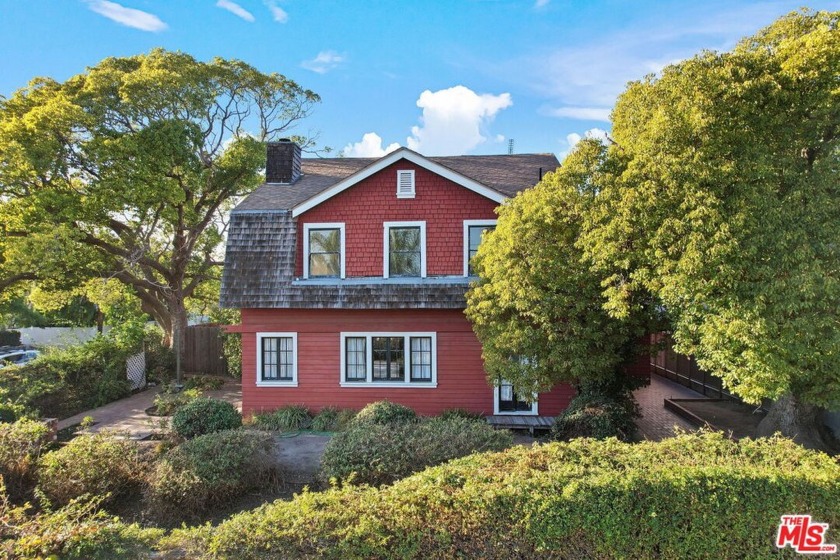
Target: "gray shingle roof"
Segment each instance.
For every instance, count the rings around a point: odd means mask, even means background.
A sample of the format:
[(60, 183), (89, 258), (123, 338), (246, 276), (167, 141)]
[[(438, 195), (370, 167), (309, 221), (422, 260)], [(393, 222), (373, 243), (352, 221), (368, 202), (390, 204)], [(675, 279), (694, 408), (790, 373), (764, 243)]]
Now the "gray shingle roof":
[[(229, 227), (220, 301), (222, 307), (237, 308), (317, 308), (384, 309), (419, 308), (434, 309), (463, 309), (468, 281), (462, 277), (419, 279), (415, 282), (385, 281), (381, 279), (353, 279), (328, 283), (295, 280), (295, 251), (297, 219), (292, 216), (291, 209), (379, 160), (364, 158), (302, 159), (303, 177), (291, 185), (265, 184), (245, 199), (232, 213)], [(554, 154), (524, 154), (514, 155), (438, 157), (429, 159), (507, 196), (511, 196), (536, 184), (542, 173), (553, 171), (559, 164)]]
[[(288, 210), (313, 197), (351, 175), (376, 162), (377, 158), (303, 158), (302, 163), (302, 177), (293, 185), (264, 184), (238, 205), (234, 211)], [(512, 155), (493, 155), (432, 157), (428, 159), (482, 184), (507, 196), (515, 196), (517, 192), (530, 188), (539, 181), (541, 168), (543, 173), (555, 170), (559, 163), (554, 154), (516, 154)]]

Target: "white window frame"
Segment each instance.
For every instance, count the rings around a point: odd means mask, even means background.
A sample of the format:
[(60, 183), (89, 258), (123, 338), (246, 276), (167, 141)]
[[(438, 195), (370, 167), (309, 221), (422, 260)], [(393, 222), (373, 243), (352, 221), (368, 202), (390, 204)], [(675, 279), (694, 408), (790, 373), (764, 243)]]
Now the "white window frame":
[[(257, 332), (256, 337), (256, 385), (259, 387), (298, 387), (298, 357), (297, 332)], [(264, 380), (262, 375), (263, 371), (262, 340), (265, 338), (292, 338), (293, 361), (292, 374), (292, 380)]]
[(464, 265), (463, 272), (464, 277), (469, 277), (469, 231), (470, 227), (487, 227), (491, 226), (495, 227), (497, 224), (497, 219), (489, 219), (487, 220), (464, 220), (463, 225), (463, 261)]
[[(437, 348), (435, 332), (340, 332), (340, 362), (339, 381), (341, 387), (381, 388), (397, 388), (432, 389), (437, 387)], [(373, 381), (372, 337), (404, 337), (405, 359), (405, 381)], [(427, 382), (411, 381), (410, 344), (410, 338), (421, 337), (431, 338), (431, 380)], [(366, 381), (346, 381), (345, 377), (346, 359), (346, 338), (366, 337)]]
[(390, 278), (389, 273), (389, 232), (391, 228), (410, 227), (420, 227), (421, 259), (421, 271), (420, 278), (427, 278), (426, 257), (426, 221), (401, 221), (399, 222), (383, 222), (383, 278)]
[(531, 411), (500, 411), (499, 406), (500, 386), (496, 385), (494, 388), (494, 395), (493, 399), (494, 415), (501, 415), (538, 416), (538, 405), (537, 394), (533, 394), (533, 399), (531, 403)]
[(303, 228), (303, 279), (309, 279), (309, 258), (310, 254), (309, 239), (309, 234), (310, 230), (327, 229), (339, 229), (340, 243), (340, 279), (345, 279), (345, 263), (346, 259), (345, 252), (345, 223), (304, 223)]
[[(413, 170), (397, 170), (396, 193), (397, 198), (401, 198), (406, 199), (411, 198), (415, 198), (416, 194), (415, 171)], [(403, 175), (407, 175), (410, 179), (411, 188), (411, 192), (400, 192), (400, 186), (401, 180)]]

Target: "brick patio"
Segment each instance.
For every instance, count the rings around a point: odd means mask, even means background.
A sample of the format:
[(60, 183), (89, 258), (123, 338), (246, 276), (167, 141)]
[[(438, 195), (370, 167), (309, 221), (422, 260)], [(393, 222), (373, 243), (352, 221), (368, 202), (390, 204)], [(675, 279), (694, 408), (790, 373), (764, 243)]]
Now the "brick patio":
[(646, 387), (636, 390), (634, 395), (642, 411), (642, 418), (637, 420), (638, 434), (641, 439), (657, 441), (674, 435), (674, 428), (679, 428), (691, 431), (697, 429), (694, 425), (664, 408), (664, 398), (704, 398), (703, 395), (657, 375), (651, 375), (651, 383)]

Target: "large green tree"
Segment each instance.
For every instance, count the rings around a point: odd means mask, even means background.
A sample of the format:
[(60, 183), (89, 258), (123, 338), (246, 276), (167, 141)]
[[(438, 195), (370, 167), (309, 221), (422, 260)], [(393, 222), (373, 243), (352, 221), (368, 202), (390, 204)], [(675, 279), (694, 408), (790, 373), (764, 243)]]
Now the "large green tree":
[(616, 375), (622, 366), (638, 355), (640, 337), (646, 333), (655, 315), (650, 299), (634, 301), (634, 311), (620, 318), (610, 316), (604, 307), (601, 279), (576, 245), (584, 220), (597, 197), (602, 182), (609, 179), (609, 164), (605, 160), (606, 148), (594, 140), (584, 140), (557, 171), (547, 174), (537, 186), (521, 193), (501, 206), (495, 232), (486, 234), (473, 261), (480, 280), (467, 293), (467, 314), (482, 345), (485, 366), (493, 384), (502, 379), (513, 384), (522, 395), (547, 390), (559, 382), (605, 381)]
[(203, 63), (186, 54), (156, 49), (145, 55), (107, 59), (62, 83), (41, 77), (0, 103), (0, 249), (0, 288), (21, 280), (35, 280), (44, 286), (65, 290), (95, 276), (119, 280), (139, 298), (143, 310), (154, 318), (170, 338), (186, 325), (186, 303), (206, 281), (218, 278), (225, 213), (233, 202), (259, 184), (264, 160), (264, 142), (285, 134), (311, 111), (319, 96), (281, 75), (262, 73), (241, 61), (218, 59)]
[(840, 131), (840, 13), (802, 11), (784, 17), (727, 53), (705, 52), (629, 86), (620, 97), (612, 115), (614, 140), (605, 161), (621, 170), (614, 180), (605, 182), (588, 219), (581, 245), (605, 284), (611, 315), (622, 318), (630, 311), (633, 295), (646, 292), (657, 296), (669, 313), (678, 350), (695, 355), (700, 366), (723, 378), (725, 385), (749, 402), (757, 403), (766, 397), (777, 401), (760, 429), (765, 433), (778, 429), (808, 445), (825, 446), (819, 420), (820, 407), (840, 405), (840, 165), (838, 142)]

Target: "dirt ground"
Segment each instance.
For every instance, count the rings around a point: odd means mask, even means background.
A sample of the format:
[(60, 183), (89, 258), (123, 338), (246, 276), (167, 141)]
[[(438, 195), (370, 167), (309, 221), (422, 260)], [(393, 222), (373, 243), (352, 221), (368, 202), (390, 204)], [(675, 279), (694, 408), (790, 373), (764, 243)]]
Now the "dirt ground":
[(754, 437), (756, 428), (767, 413), (755, 407), (734, 401), (679, 400), (678, 404), (710, 424), (716, 429), (729, 433), (735, 438)]

